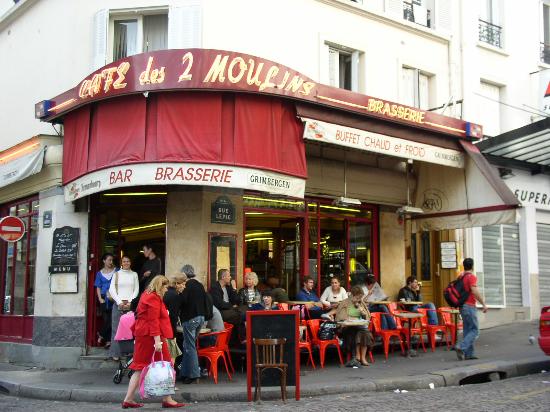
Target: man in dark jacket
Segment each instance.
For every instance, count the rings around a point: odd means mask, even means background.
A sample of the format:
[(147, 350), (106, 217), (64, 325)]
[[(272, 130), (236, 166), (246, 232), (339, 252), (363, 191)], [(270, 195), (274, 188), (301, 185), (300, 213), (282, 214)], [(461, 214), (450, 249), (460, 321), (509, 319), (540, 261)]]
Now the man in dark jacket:
[(235, 280), (232, 279), (228, 269), (220, 269), (218, 272), (218, 281), (211, 286), (210, 293), (212, 297), (214, 305), (221, 312), (223, 320), (236, 326), (240, 325), (242, 318), (240, 311), (238, 310), (239, 298), (237, 293)]
[(438, 325), (438, 320), (437, 313), (434, 304), (430, 302), (426, 303), (420, 305), (408, 304), (402, 302), (415, 302), (422, 301), (422, 297), (420, 291), (420, 285), (417, 280), (415, 276), (409, 276), (406, 281), (407, 285), (400, 289), (398, 296), (398, 300), (401, 301), (402, 305), (406, 306), (406, 309), (412, 312), (418, 312), (418, 308), (423, 308), (428, 309), (427, 315), (428, 319), (428, 323), (431, 325)]
[(183, 329), (183, 352), (181, 364), (180, 375), (184, 383), (194, 383), (200, 376), (200, 371), (197, 354), (196, 341), (205, 320), (205, 315), (207, 302), (205, 288), (199, 281), (195, 279), (195, 274), (193, 266), (189, 265), (184, 265), (181, 271), (188, 277), (185, 288), (181, 294), (181, 305), (180, 318)]

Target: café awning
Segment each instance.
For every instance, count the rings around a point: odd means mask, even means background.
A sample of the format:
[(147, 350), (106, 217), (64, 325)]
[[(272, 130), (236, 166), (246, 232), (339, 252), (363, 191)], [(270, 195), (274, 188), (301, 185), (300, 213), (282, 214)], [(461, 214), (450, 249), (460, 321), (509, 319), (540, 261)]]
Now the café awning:
[(416, 163), (417, 177), (417, 183), (414, 206), (421, 208), (425, 213), (413, 218), (413, 232), (422, 231), (429, 231), (513, 223), (517, 221), (516, 210), (519, 206), (519, 202), (510, 190), (499, 177), (497, 172), (486, 160), (475, 145), (469, 142), (460, 140), (460, 144), (464, 150), (465, 159), (464, 168), (455, 168), (429, 163), (422, 162)]
[(28, 177), (38, 173), (42, 170), (45, 150), (45, 146), (43, 146), (38, 138), (33, 138), (0, 153), (0, 188), (4, 187), (27, 178)]

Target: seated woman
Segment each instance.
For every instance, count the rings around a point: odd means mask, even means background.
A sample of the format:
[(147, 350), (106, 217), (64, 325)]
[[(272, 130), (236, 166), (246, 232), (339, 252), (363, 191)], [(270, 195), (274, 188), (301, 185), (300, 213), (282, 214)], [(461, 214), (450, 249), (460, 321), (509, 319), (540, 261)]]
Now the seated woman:
[(249, 272), (244, 276), (244, 281), (245, 287), (241, 288), (238, 293), (239, 303), (246, 310), (251, 306), (255, 304), (260, 302), (261, 298), (261, 294), (257, 287), (258, 283), (258, 278), (256, 272)]
[[(345, 326), (343, 329), (343, 335), (347, 350), (348, 348), (352, 353), (355, 346), (355, 357), (345, 365), (350, 367), (363, 365), (368, 367), (367, 355), (367, 351), (372, 348), (374, 341), (373, 337), (366, 324), (358, 326)], [(370, 320), (370, 313), (364, 300), (364, 292), (360, 286), (352, 286), (350, 297), (339, 303), (338, 307), (332, 309), (328, 314), (331, 318), (337, 322), (358, 319), (363, 319)]]
[(323, 308), (328, 310), (338, 306), (338, 303), (348, 298), (348, 294), (345, 288), (341, 287), (340, 279), (334, 276), (331, 280), (331, 285), (326, 288), (320, 298), (320, 302), (323, 304)]
[(272, 294), (270, 290), (267, 290), (262, 293), (262, 301), (261, 303), (257, 303), (251, 306), (251, 310), (279, 310), (279, 309), (278, 305), (274, 304)]

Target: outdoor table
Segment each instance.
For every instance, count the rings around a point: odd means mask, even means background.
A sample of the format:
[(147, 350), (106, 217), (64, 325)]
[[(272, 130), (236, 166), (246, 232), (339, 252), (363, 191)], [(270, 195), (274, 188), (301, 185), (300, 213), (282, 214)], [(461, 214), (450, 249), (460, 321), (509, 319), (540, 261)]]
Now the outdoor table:
[(373, 304), (388, 305), (392, 303), (392, 301), (389, 301), (386, 300), (382, 301), (367, 301), (368, 304)]
[(458, 330), (458, 314), (461, 312), (457, 309), (440, 309), (442, 312), (449, 313), (453, 315), (453, 322), (455, 326), (454, 331), (454, 339), (453, 341), (456, 346)]
[(398, 302), (404, 305), (421, 305), (424, 303), (421, 301), (402, 301)]
[(209, 328), (201, 328), (199, 334), (206, 334), (211, 332), (211, 329)]
[(400, 312), (402, 313), (397, 313), (394, 315), (400, 318), (405, 319), (408, 321), (408, 351), (407, 355), (410, 357), (415, 356), (415, 352), (411, 351), (412, 340), (411, 335), (412, 321), (413, 319), (417, 319), (423, 317), (424, 315), (420, 313), (410, 312)]
[(340, 326), (344, 327), (363, 326), (368, 326), (370, 322), (369, 320), (363, 319), (359, 319), (355, 320), (349, 320), (337, 322)]
[(305, 301), (294, 301), (290, 300), (285, 303), (289, 304), (291, 306), (299, 306), (299, 309), (301, 313), (303, 308), (303, 307), (310, 303), (314, 303), (315, 302)]

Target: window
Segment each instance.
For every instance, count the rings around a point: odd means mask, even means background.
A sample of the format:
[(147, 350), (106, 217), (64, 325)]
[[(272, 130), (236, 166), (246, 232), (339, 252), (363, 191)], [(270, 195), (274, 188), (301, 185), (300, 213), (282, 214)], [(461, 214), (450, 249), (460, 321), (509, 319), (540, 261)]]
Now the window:
[(482, 114), (483, 117), (479, 120), (483, 126), (484, 134), (487, 136), (495, 136), (500, 134), (500, 96), (501, 94), (499, 86), (484, 82), (480, 82), (479, 107), (478, 113)]
[(550, 4), (542, 3), (542, 13), (543, 17), (542, 28), (543, 29), (541, 47), (541, 61), (545, 63), (550, 64)]
[(113, 61), (129, 56), (143, 52), (165, 49), (167, 48), (168, 28), (168, 14), (153, 14), (151, 15), (141, 15), (130, 19), (123, 15), (111, 17), (112, 39), (112, 53)]
[(38, 226), (38, 209), (39, 205), (37, 199), (28, 199), (8, 206), (3, 215), (19, 216), (24, 222), (26, 227), (26, 232), (22, 239), (13, 243), (3, 242), (1, 253), (4, 267), (0, 285), (2, 302), (2, 314), (9, 315), (34, 315), (34, 299)]
[(482, 0), (480, 3), (479, 34), (479, 40), (483, 42), (502, 49), (502, 28), (499, 24), (500, 20), (500, 15), (499, 0)]
[(427, 27), (432, 27), (431, 16), (433, 8), (433, 4), (431, 4), (432, 8), (428, 8), (428, 3), (434, 3), (424, 0), (407, 0), (403, 2), (403, 18), (408, 21)]
[(355, 50), (346, 47), (329, 45), (329, 85), (353, 91), (359, 91), (359, 78), (358, 74), (359, 66), (359, 52)]
[(416, 69), (403, 67), (403, 85), (402, 102), (407, 105), (425, 110), (429, 109), (429, 90), (430, 76)]

